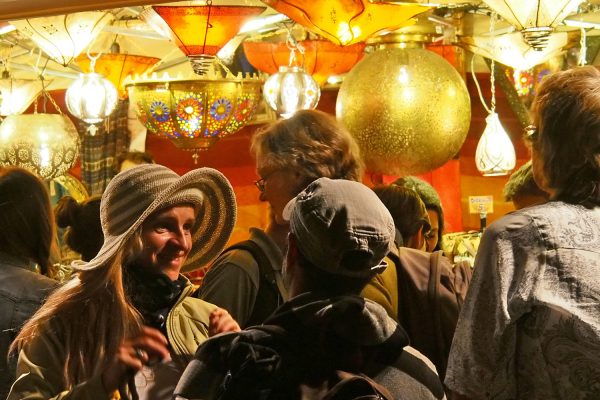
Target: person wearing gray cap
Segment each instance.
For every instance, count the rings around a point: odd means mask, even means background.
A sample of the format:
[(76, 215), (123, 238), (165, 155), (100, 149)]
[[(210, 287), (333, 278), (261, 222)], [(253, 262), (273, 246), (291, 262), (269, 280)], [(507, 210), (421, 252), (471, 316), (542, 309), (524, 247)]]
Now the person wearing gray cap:
[(393, 246), (395, 230), (391, 215), (372, 190), (359, 182), (321, 178), (309, 185), (285, 206), (283, 217), (289, 221), (290, 230), (283, 274), (292, 297), (280, 307), (260, 326), (249, 328), (239, 333), (224, 334), (209, 340), (199, 347), (194, 359), (188, 366), (175, 391), (176, 399), (214, 399), (218, 391), (225, 398), (300, 399), (311, 393), (327, 390), (333, 372), (337, 370), (366, 374), (389, 391), (393, 398), (426, 399), (444, 398), (443, 388), (433, 366), (425, 357), (409, 346), (407, 334), (386, 312), (382, 306), (358, 295), (364, 286), (387, 266), (383, 259)]

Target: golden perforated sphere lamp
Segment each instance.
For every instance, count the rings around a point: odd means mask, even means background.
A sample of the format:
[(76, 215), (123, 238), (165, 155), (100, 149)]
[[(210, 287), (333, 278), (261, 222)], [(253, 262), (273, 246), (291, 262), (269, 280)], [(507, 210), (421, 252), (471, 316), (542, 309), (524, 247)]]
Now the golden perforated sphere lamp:
[(424, 49), (421, 35), (402, 35), (381, 37), (374, 51), (363, 58), (346, 76), (340, 88), (336, 105), (336, 115), (345, 125), (357, 141), (368, 170), (372, 172), (402, 176), (427, 172), (441, 166), (458, 153), (466, 137), (470, 122), (470, 98), (464, 81), (456, 69), (443, 58), (434, 53)]

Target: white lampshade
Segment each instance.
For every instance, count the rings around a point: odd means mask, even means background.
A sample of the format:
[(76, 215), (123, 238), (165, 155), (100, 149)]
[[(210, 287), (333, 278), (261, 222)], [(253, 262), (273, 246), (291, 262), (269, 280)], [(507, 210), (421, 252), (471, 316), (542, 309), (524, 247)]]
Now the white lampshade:
[(44, 179), (49, 180), (66, 173), (73, 165), (78, 158), (79, 144), (79, 135), (74, 125), (68, 117), (60, 114), (51, 114), (40, 113), (36, 114), (17, 114), (6, 117), (0, 126), (0, 166), (17, 166), (28, 169), (35, 173)]
[(553, 31), (556, 26), (562, 22), (565, 17), (577, 11), (578, 6), (584, 0), (482, 0), (486, 4), (521, 32), (526, 41), (535, 49), (543, 49), (547, 43), (548, 35)]
[(543, 63), (563, 52), (563, 48), (568, 44), (568, 34), (565, 32), (558, 32), (550, 35), (546, 46), (543, 50), (537, 50), (533, 48), (527, 43), (523, 39), (519, 33), (513, 33), (496, 36), (465, 36), (460, 40), (465, 44), (467, 49), (474, 53), (490, 59), (495, 60), (507, 66), (520, 70), (526, 70)]
[(268, 78), (264, 85), (263, 96), (268, 105), (280, 115), (287, 119), (297, 111), (303, 109), (313, 109), (317, 106), (320, 96), (320, 88), (316, 81), (300, 67), (289, 67), (281, 66), (279, 71)]
[(115, 18), (112, 13), (104, 11), (95, 11), (53, 16), (11, 21), (18, 31), (28, 37), (51, 58), (60, 64), (66, 66), (85, 49), (100, 32), (107, 23), (111, 22)]
[(89, 73), (85, 74), (80, 74), (79, 78), (71, 84), (67, 90), (65, 95), (67, 108), (74, 116), (90, 124), (98, 123), (110, 115), (116, 106), (118, 97), (117, 91), (114, 85), (108, 80), (101, 75), (96, 73)]
[(491, 112), (486, 118), (486, 127), (478, 143), (475, 156), (476, 166), (479, 171), (485, 176), (497, 176), (506, 175), (512, 171), (516, 164), (516, 157), (514, 147), (508, 135), (500, 123), (498, 116), (495, 112)]
[(0, 115), (5, 116), (23, 113), (38, 95), (42, 89), (42, 83), (40, 80), (18, 79), (13, 79), (9, 77), (0, 79)]

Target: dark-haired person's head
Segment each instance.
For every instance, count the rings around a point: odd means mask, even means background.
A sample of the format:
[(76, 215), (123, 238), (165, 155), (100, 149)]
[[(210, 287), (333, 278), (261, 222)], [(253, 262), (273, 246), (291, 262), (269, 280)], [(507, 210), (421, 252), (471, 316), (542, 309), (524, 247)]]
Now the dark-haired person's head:
[(533, 173), (536, 182), (541, 189), (549, 193), (552, 199), (562, 200), (568, 203), (590, 206), (600, 204), (600, 73), (594, 66), (585, 66), (555, 73), (544, 78), (532, 103), (532, 118), (533, 126), (529, 127), (527, 139), (531, 145)]
[(104, 241), (100, 219), (100, 206), (101, 196), (94, 196), (89, 198), (80, 203), (70, 196), (65, 196), (59, 200), (54, 211), (57, 225), (62, 228), (66, 228), (64, 238), (68, 246), (73, 250), (81, 255), (81, 259), (85, 261), (90, 261), (99, 251)]
[(34, 174), (24, 169), (15, 167), (0, 167), (0, 251), (9, 255), (30, 261), (38, 265), (42, 273), (47, 273), (53, 248), (55, 229), (50, 200), (45, 184)]
[(419, 196), (425, 205), (429, 216), (429, 220), (431, 228), (429, 233), (426, 238), (428, 253), (442, 249), (442, 239), (445, 225), (443, 209), (439, 195), (435, 189), (428, 182), (412, 176), (406, 176), (398, 179), (391, 184), (411, 189), (417, 192)]
[(548, 200), (548, 194), (539, 188), (534, 179), (531, 161), (529, 161), (512, 173), (504, 187), (503, 194), (506, 201), (511, 201), (517, 210), (530, 206), (543, 203)]

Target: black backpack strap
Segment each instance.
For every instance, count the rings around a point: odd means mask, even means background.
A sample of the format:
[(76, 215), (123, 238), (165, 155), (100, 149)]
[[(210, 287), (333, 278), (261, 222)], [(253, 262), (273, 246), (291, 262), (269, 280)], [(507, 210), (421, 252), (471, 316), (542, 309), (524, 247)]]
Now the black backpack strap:
[(430, 272), (428, 286), (428, 297), (434, 325), (434, 332), (436, 336), (438, 355), (438, 360), (447, 360), (447, 350), (443, 334), (444, 329), (441, 322), (440, 295), (439, 291), (441, 282), (441, 268), (440, 263), (442, 255), (442, 251), (436, 251), (430, 254)]
[(254, 241), (248, 239), (228, 247), (223, 253), (233, 250), (243, 250), (250, 253), (257, 263), (260, 277), (258, 291), (252, 313), (247, 322), (247, 325), (256, 325), (260, 324), (274, 311), (276, 307), (282, 304), (287, 297), (287, 292), (283, 284), (283, 280), (280, 271), (274, 269), (269, 258), (262, 248)]

